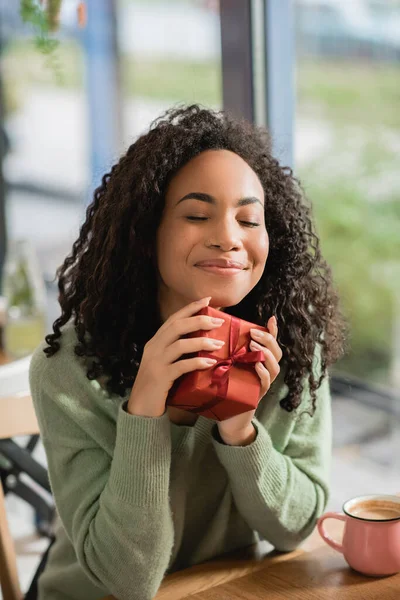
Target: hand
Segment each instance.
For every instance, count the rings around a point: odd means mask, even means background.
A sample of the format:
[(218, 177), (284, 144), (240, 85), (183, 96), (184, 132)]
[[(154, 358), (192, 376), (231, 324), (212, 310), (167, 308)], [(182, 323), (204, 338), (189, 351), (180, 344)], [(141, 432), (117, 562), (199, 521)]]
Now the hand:
[(165, 406), (168, 393), (175, 380), (183, 374), (200, 369), (206, 369), (215, 364), (216, 360), (200, 357), (178, 360), (183, 354), (193, 353), (203, 350), (210, 352), (222, 347), (222, 343), (211, 338), (199, 337), (180, 339), (183, 335), (200, 330), (210, 330), (221, 326), (224, 321), (220, 319), (216, 323), (209, 315), (193, 315), (209, 303), (211, 296), (189, 304), (170, 316), (146, 344), (133, 387), (130, 396), (127, 407), (129, 413), (142, 416), (156, 417), (161, 416), (165, 413)]
[[(254, 329), (250, 330), (252, 340), (250, 343), (250, 349), (254, 351), (263, 351), (265, 359), (264, 363), (258, 362), (255, 367), (256, 371), (260, 378), (261, 382), (260, 396), (258, 402), (266, 394), (270, 387), (272, 382), (276, 379), (280, 371), (279, 363), (283, 355), (282, 351), (277, 342), (278, 329), (275, 317), (271, 317), (267, 324), (269, 332), (265, 332)], [(254, 441), (256, 434), (255, 429), (251, 422), (255, 413), (255, 409), (234, 416), (225, 420), (218, 422), (218, 429), (221, 437), (226, 444), (233, 445), (246, 445)]]

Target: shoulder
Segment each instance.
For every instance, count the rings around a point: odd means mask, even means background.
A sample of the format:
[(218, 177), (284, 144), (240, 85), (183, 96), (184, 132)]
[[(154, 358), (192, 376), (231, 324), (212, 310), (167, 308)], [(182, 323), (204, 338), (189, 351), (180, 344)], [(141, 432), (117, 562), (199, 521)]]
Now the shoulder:
[(88, 379), (87, 372), (91, 358), (78, 356), (75, 352), (75, 347), (78, 341), (73, 324), (63, 327), (61, 336), (58, 340), (60, 344), (59, 350), (50, 358), (43, 352), (47, 345), (44, 340), (35, 350), (31, 360), (29, 376), (31, 394), (40, 426), (42, 435), (48, 438), (62, 440), (70, 445), (74, 436), (81, 441), (81, 431), (86, 431), (91, 437), (96, 432), (105, 432), (116, 419), (117, 409), (122, 397), (109, 394), (98, 381)]
[(53, 356), (49, 357), (44, 351), (48, 344), (43, 340), (37, 348), (33, 351), (29, 372), (30, 387), (35, 389), (44, 379), (47, 380), (57, 381), (60, 377), (67, 378), (79, 376), (82, 374), (86, 375), (87, 362), (84, 358), (76, 355), (74, 349), (78, 341), (74, 327), (72, 323), (69, 323), (61, 329), (62, 333), (61, 337), (57, 340), (60, 345), (59, 349)]

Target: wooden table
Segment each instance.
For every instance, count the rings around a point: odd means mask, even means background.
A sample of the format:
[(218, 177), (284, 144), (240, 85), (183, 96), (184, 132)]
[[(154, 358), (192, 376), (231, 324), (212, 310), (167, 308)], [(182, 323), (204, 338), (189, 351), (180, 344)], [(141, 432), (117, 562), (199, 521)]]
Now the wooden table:
[[(316, 528), (312, 535), (304, 542), (300, 548), (290, 553), (278, 553), (266, 542), (253, 546), (171, 574), (165, 577), (154, 600), (349, 600), (400, 600), (400, 574), (384, 578), (373, 578), (361, 575), (350, 568), (342, 555), (328, 546), (320, 537)], [(325, 521), (326, 529), (333, 538), (341, 540), (344, 523), (334, 520)], [(115, 600), (114, 596), (109, 596), (103, 600)]]

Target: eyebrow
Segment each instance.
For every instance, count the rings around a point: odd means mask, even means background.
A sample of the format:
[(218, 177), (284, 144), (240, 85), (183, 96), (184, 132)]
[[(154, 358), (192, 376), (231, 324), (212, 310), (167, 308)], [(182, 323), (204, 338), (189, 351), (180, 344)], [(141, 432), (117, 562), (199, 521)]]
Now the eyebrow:
[[(211, 195), (204, 193), (192, 192), (187, 194), (183, 197), (177, 202), (176, 206), (183, 201), (189, 199), (196, 199), (213, 205), (217, 204), (216, 198)], [(236, 205), (237, 207), (258, 203), (264, 208), (262, 202), (257, 198), (253, 196), (248, 197), (244, 197), (239, 199)]]

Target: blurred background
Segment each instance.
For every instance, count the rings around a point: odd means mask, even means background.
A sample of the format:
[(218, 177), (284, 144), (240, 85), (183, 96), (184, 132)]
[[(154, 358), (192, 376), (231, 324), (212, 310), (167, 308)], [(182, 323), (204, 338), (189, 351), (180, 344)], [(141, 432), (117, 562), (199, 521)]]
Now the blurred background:
[[(55, 271), (70, 251), (95, 188), (120, 154), (167, 108), (178, 102), (196, 102), (212, 108), (227, 108), (271, 130), (276, 155), (282, 163), (291, 166), (312, 201), (323, 252), (332, 269), (350, 327), (349, 353), (331, 370), (334, 422), (334, 458), (330, 509), (339, 510), (347, 497), (379, 488), (383, 492), (400, 491), (399, 430), (400, 416), (400, 169), (400, 0), (114, 0), (62, 0), (59, 29), (53, 33), (42, 33), (37, 2), (0, 0), (0, 294), (3, 298), (3, 352), (23, 361), (59, 316)], [(29, 315), (17, 310), (18, 294), (28, 294), (34, 308)], [(20, 542), (20, 568), (29, 580), (31, 564)], [(31, 292), (21, 291), (21, 266), (25, 259), (25, 284), (30, 280)], [(23, 509), (17, 504), (11, 506), (16, 522)], [(31, 10), (21, 16), (21, 6)], [(36, 455), (43, 460), (39, 444)]]

